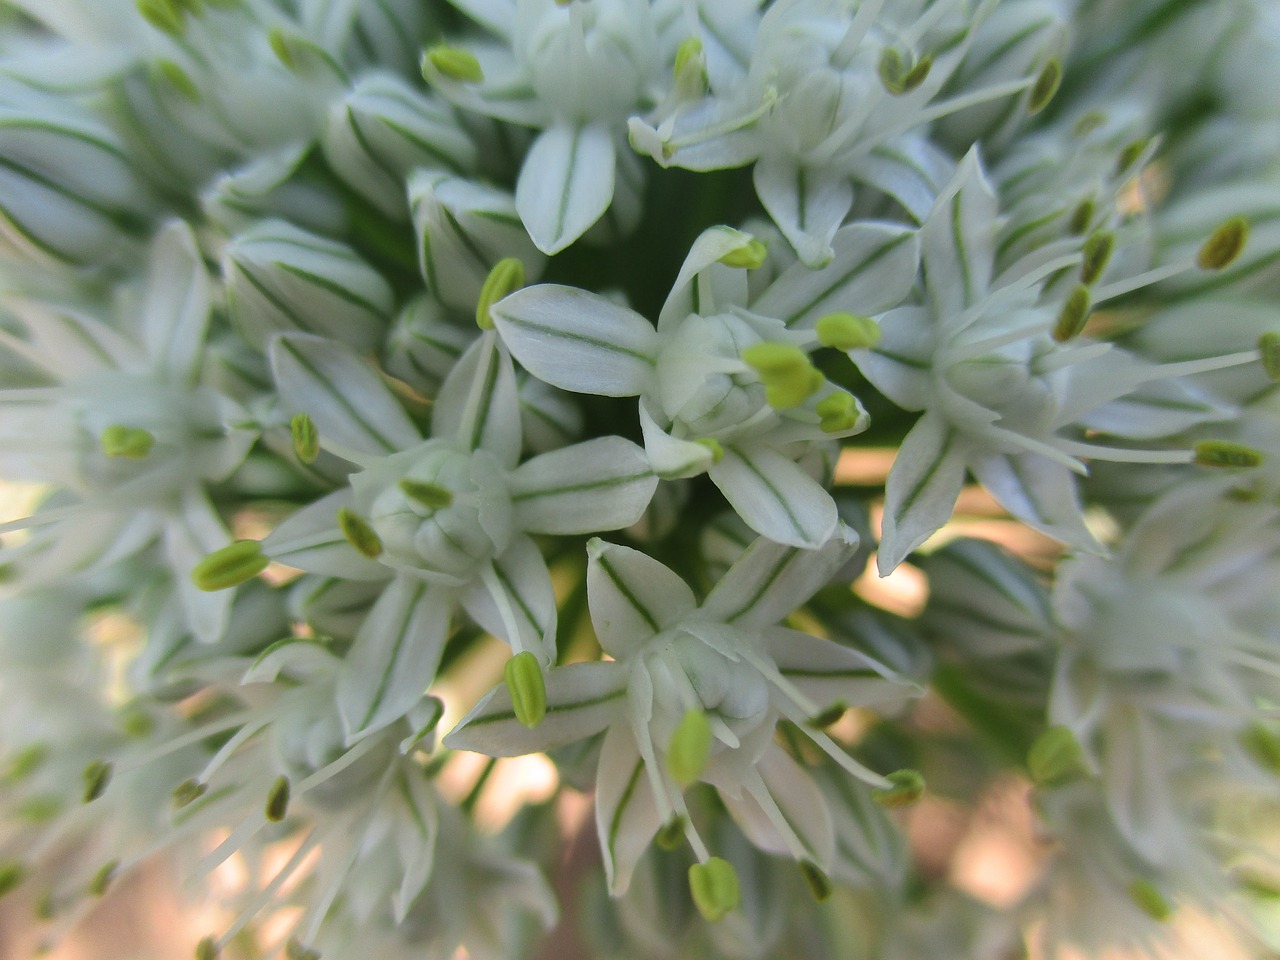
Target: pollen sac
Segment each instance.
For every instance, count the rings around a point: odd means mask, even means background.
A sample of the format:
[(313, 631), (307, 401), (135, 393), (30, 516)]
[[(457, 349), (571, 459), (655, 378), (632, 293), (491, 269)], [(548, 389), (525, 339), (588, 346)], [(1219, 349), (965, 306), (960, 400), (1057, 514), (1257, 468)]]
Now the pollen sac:
[(1244, 217), (1238, 216), (1226, 221), (1216, 228), (1199, 250), (1196, 259), (1196, 265), (1205, 270), (1221, 270), (1231, 264), (1242, 252), (1248, 237), (1249, 227), (1248, 222)]
[(504, 668), (504, 680), (511, 699), (517, 720), (526, 728), (534, 728), (541, 722), (546, 712), (546, 688), (541, 665), (533, 653), (524, 651), (510, 658)]
[(206, 556), (192, 569), (191, 578), (197, 588), (211, 592), (235, 587), (255, 577), (269, 566), (269, 559), (262, 553), (260, 542), (253, 540), (237, 541)]
[(844, 351), (872, 348), (881, 340), (881, 330), (879, 325), (873, 318), (845, 312), (837, 312), (822, 316), (816, 323), (815, 332), (821, 345)]
[(1028, 766), (1033, 782), (1040, 786), (1054, 786), (1085, 775), (1089, 772), (1082, 749), (1073, 732), (1065, 726), (1055, 726), (1046, 731), (1034, 741), (1028, 755)]
[(829, 877), (814, 862), (803, 860), (798, 863), (799, 868), (812, 896), (819, 902), (827, 900), (833, 891)]
[(120, 425), (112, 425), (103, 430), (100, 439), (101, 449), (106, 456), (133, 459), (145, 459), (151, 451), (155, 443), (155, 436), (143, 428), (133, 428)]
[(348, 508), (344, 507), (338, 510), (337, 521), (342, 534), (353, 547), (364, 556), (375, 559), (383, 552), (383, 546), (381, 540), (372, 526), (356, 513)]
[(83, 779), (85, 787), (83, 795), (83, 802), (89, 803), (99, 798), (105, 791), (110, 782), (113, 768), (110, 763), (100, 760), (95, 760), (88, 764), (83, 773)]
[(1280, 332), (1269, 331), (1259, 336), (1258, 347), (1262, 364), (1269, 378), (1273, 381), (1280, 381)]
[(672, 736), (667, 754), (667, 765), (672, 776), (680, 786), (688, 786), (700, 777), (709, 759), (712, 745), (712, 731), (706, 715), (701, 709), (691, 708), (685, 714)]
[(886, 778), (892, 786), (873, 792), (874, 799), (883, 806), (890, 807), (908, 806), (919, 800), (925, 790), (925, 783), (920, 773), (914, 770), (904, 769), (888, 774)]
[(731, 864), (719, 857), (711, 857), (705, 862), (692, 865), (688, 872), (690, 891), (695, 904), (705, 919), (715, 923), (738, 907), (740, 899), (739, 879)]
[(1082, 284), (1074, 288), (1064, 304), (1052, 332), (1052, 337), (1056, 342), (1063, 343), (1079, 335), (1089, 320), (1092, 298), (1087, 287)]
[(1173, 914), (1173, 907), (1162, 893), (1151, 881), (1140, 878), (1135, 880), (1129, 885), (1128, 892), (1134, 903), (1145, 913), (1153, 919), (1162, 922), (1168, 919)]
[(1246, 445), (1224, 440), (1206, 440), (1197, 443), (1194, 448), (1194, 462), (1204, 466), (1248, 469), (1260, 466), (1264, 461), (1264, 455), (1259, 451)]
[(428, 64), (446, 78), (466, 83), (480, 83), (485, 79), (479, 60), (468, 51), (458, 48), (441, 45), (432, 48), (425, 53), (423, 63), (425, 77), (429, 80)]
[(290, 797), (290, 783), (287, 777), (280, 775), (273, 783), (269, 791), (265, 809), (266, 819), (271, 822), (281, 822), (287, 814)]
[(319, 433), (311, 417), (304, 413), (299, 413), (292, 418), (290, 424), (291, 438), (294, 451), (299, 461), (305, 464), (312, 464), (319, 455)]
[(822, 381), (821, 374), (816, 371), (808, 357), (800, 348), (791, 344), (761, 342), (753, 345), (742, 352), (742, 360), (755, 370), (765, 387), (767, 403), (776, 409), (786, 409), (797, 406), (818, 389)]

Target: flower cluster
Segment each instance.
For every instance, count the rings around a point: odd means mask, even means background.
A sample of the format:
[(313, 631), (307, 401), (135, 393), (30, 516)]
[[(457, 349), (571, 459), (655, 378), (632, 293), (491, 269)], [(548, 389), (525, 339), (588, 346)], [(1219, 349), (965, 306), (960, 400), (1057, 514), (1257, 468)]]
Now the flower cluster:
[[(1280, 107), (1280, 8), (1274, 0), (1109, 3), (1051, 0), (8, 0), (0, 5), (0, 476), (30, 500), (0, 523), (0, 910), (23, 910), (44, 944), (73, 928), (119, 876), (164, 854), (200, 888), (228, 860), (244, 866), (224, 923), (193, 946), (196, 958), (529, 958), (556, 924), (585, 951), (608, 957), (989, 957), (1166, 943), (1181, 907), (1231, 911), (1240, 939), (1276, 946), (1260, 905), (1280, 891), (1272, 817), (1279, 762), (1280, 392)], [(913, 857), (906, 808), (932, 791), (968, 808), (1011, 780), (1027, 789), (1044, 848), (1008, 912), (983, 907), (956, 878)], [(536, 754), (553, 774), (552, 800), (492, 813), (509, 759)], [(589, 854), (563, 859), (582, 795), (595, 811)], [(874, 572), (925, 591), (911, 613), (873, 585)], [(958, 537), (953, 520), (980, 502), (989, 538)]]

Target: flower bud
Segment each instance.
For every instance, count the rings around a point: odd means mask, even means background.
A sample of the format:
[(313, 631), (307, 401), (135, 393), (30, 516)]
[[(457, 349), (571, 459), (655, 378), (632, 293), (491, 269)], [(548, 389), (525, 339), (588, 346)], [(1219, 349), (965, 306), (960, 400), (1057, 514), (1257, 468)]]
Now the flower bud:
[(509, 659), (504, 668), (504, 680), (511, 699), (517, 720), (526, 728), (534, 728), (542, 721), (546, 711), (546, 688), (541, 665), (534, 654), (524, 650)]
[(724, 858), (712, 857), (705, 862), (692, 865), (687, 873), (692, 898), (699, 911), (707, 921), (716, 922), (738, 907), (740, 899), (739, 881), (734, 868)]

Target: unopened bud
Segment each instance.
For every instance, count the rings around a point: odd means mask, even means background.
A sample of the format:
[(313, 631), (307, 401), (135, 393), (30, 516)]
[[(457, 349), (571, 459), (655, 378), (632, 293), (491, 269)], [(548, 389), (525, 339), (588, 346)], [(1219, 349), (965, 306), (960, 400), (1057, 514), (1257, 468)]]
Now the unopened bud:
[(445, 45), (439, 45), (425, 52), (424, 57), (424, 68), (428, 62), (434, 69), (447, 78), (467, 83), (481, 83), (484, 78), (481, 66), (477, 58), (469, 51)]
[(111, 425), (104, 429), (100, 437), (100, 447), (106, 456), (115, 458), (144, 459), (149, 455), (155, 443), (155, 436), (145, 429), (128, 427), (121, 425)]
[(535, 728), (546, 714), (546, 687), (541, 665), (534, 654), (528, 651), (523, 651), (510, 658), (504, 668), (505, 683), (511, 698), (514, 712), (518, 721), (527, 728)]
[(711, 726), (705, 713), (699, 708), (690, 708), (685, 713), (673, 734), (667, 752), (667, 767), (673, 778), (681, 787), (687, 787), (700, 777), (710, 757), (712, 742)]
[(191, 575), (192, 582), (201, 590), (213, 592), (237, 586), (253, 578), (266, 569), (270, 561), (262, 552), (260, 542), (253, 540), (241, 540), (215, 551), (204, 558), (193, 568)]
[(899, 807), (913, 804), (919, 800), (925, 789), (924, 779), (919, 772), (909, 769), (905, 769), (889, 773), (886, 777), (891, 786), (873, 792), (873, 798), (882, 805), (888, 807)]
[(317, 458), (320, 450), (318, 429), (310, 416), (305, 413), (299, 413), (292, 417), (290, 424), (291, 438), (294, 452), (299, 461), (305, 464), (312, 464)]
[(825, 315), (816, 322), (815, 332), (821, 345), (844, 351), (860, 349), (869, 349), (879, 343), (882, 334), (880, 326), (873, 318), (845, 312), (838, 312)]
[(373, 528), (360, 516), (348, 508), (342, 506), (337, 513), (337, 520), (340, 530), (349, 543), (359, 552), (368, 558), (375, 559), (382, 553), (381, 539)]
[(1196, 265), (1205, 270), (1222, 270), (1235, 260), (1243, 250), (1248, 237), (1249, 227), (1248, 221), (1241, 215), (1229, 219), (1217, 227), (1201, 247), (1196, 258)]
[(740, 894), (738, 877), (731, 864), (719, 857), (711, 857), (705, 862), (692, 865), (688, 872), (690, 891), (695, 904), (705, 919), (714, 923), (739, 906)]
[(521, 259), (508, 257), (501, 260), (491, 269), (482, 286), (476, 310), (476, 321), (479, 328), (483, 330), (493, 329), (494, 323), (489, 309), (499, 301), (524, 286), (525, 280), (525, 269)]
[(186, 99), (191, 102), (199, 102), (201, 95), (198, 87), (189, 74), (177, 63), (168, 59), (160, 59), (153, 64), (154, 76), (170, 86)]

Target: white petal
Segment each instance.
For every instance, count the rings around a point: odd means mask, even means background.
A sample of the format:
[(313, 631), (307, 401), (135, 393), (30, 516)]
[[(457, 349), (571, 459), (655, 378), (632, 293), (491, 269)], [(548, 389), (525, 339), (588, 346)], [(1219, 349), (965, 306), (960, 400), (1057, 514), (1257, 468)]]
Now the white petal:
[(357, 452), (377, 456), (408, 448), (421, 442), (421, 436), (389, 389), (372, 366), (348, 347), (333, 340), (305, 334), (281, 334), (270, 342), (269, 354), (282, 405), (291, 412), (308, 414), (316, 424), (323, 442), (326, 438)]
[(887, 480), (882, 536), (877, 558), (878, 567), (882, 576), (886, 575), (949, 519), (964, 481), (966, 464), (963, 441), (942, 416), (930, 410), (917, 422), (902, 443)]
[(878, 189), (898, 201), (916, 223), (923, 222), (943, 188), (954, 174), (956, 165), (951, 158), (922, 135), (914, 133), (874, 148), (859, 159), (855, 171), (855, 178)]
[(517, 721), (506, 684), (499, 684), (478, 703), (443, 740), (447, 748), (473, 751), (495, 757), (510, 757), (547, 750), (594, 736), (622, 714), (628, 669), (614, 662), (589, 662), (552, 668), (546, 672), (547, 710), (543, 720), (534, 728), (527, 728)]
[(657, 333), (646, 318), (599, 295), (568, 286), (543, 284), (519, 290), (496, 304), (491, 311), (501, 336), (519, 363), (542, 381), (572, 392), (614, 397), (635, 396), (644, 392), (651, 380), (658, 342)]
[(370, 611), (345, 658), (337, 686), (337, 702), (348, 744), (399, 719), (420, 700), (434, 678), (452, 615), (454, 591), (448, 588), (404, 576), (395, 578)]
[(657, 808), (644, 771), (644, 762), (625, 724), (616, 724), (609, 729), (602, 746), (596, 784), (596, 815), (597, 831), (610, 893), (618, 897), (628, 890), (635, 867), (661, 825)]
[(543, 131), (534, 142), (524, 160), (516, 189), (516, 207), (525, 226), (538, 248), (549, 255), (570, 245), (601, 217), (610, 204), (614, 192), (615, 156), (612, 138), (606, 127), (598, 125), (576, 126), (558, 124)]
[(1159, 742), (1150, 721), (1135, 708), (1115, 708), (1108, 717), (1105, 726), (1106, 751), (1102, 766), (1102, 777), (1108, 809), (1120, 832), (1147, 861), (1156, 865), (1163, 865), (1176, 857), (1180, 839), (1187, 828), (1180, 824), (1172, 802), (1176, 787), (1163, 762), (1168, 749)]
[(825, 544), (836, 528), (837, 510), (830, 494), (793, 461), (770, 448), (745, 446), (726, 448), (722, 459), (709, 467), (708, 474), (738, 514), (753, 530), (780, 543), (810, 548)]
[(394, 917), (397, 924), (402, 923), (407, 913), (424, 889), (432, 873), (439, 821), (438, 812), (432, 791), (425, 778), (401, 770), (396, 779), (395, 788), (405, 806), (405, 813), (397, 837), (397, 846), (402, 866), (402, 879), (393, 900)]
[(1033, 453), (981, 457), (969, 465), (978, 480), (1006, 510), (1027, 524), (1078, 549), (1094, 553), (1101, 549), (1096, 539), (1086, 526), (1073, 473), (1064, 466)]
[(881, 341), (873, 349), (852, 351), (848, 354), (858, 368), (877, 389), (896, 404), (906, 410), (923, 410), (929, 406), (935, 394), (932, 373), (936, 336), (933, 319), (925, 307), (905, 306), (890, 311), (881, 318)]
[[(831, 813), (823, 796), (810, 774), (776, 744), (771, 744), (759, 760), (757, 768), (767, 791), (786, 826), (805, 851), (808, 859), (823, 870), (828, 870), (835, 850), (835, 839)], [(766, 852), (782, 856), (793, 856), (792, 846), (784, 840), (777, 826), (749, 790), (744, 790), (735, 798), (725, 790), (721, 793), (726, 805), (753, 844)]]
[(991, 279), (995, 238), (998, 226), (996, 197), (981, 168), (975, 146), (964, 158), (951, 182), (939, 197), (922, 228), (922, 247), (926, 284), (935, 316), (944, 321), (956, 317), (986, 294)]
[(846, 175), (829, 173), (820, 169), (798, 167), (791, 161), (760, 158), (753, 171), (756, 191), (766, 210), (794, 248), (801, 261), (814, 268), (826, 265), (834, 257), (831, 241), (852, 205), (854, 188)]
[(142, 336), (148, 352), (167, 377), (180, 382), (190, 381), (195, 375), (212, 305), (212, 285), (191, 229), (184, 221), (174, 221), (164, 228), (153, 244), (148, 271), (148, 286), (142, 309)]
[(834, 575), (857, 548), (858, 536), (851, 528), (842, 525), (818, 550), (807, 550), (773, 541), (764, 537), (757, 538), (717, 583), (702, 605), (698, 615), (753, 630), (776, 624), (803, 604)]
[(917, 232), (897, 225), (861, 222), (842, 227), (833, 239), (834, 259), (818, 271), (798, 262), (786, 270), (751, 306), (753, 311), (781, 319), (789, 328), (810, 328), (825, 314), (841, 311), (867, 316), (878, 314), (899, 304), (911, 290), (918, 272), (920, 245)]
[(514, 467), (519, 458), (522, 443), (518, 398), (514, 369), (506, 348), (491, 331), (476, 340), (457, 362), (441, 387), (432, 413), (432, 432), (434, 437), (454, 440), (463, 450), (487, 450), (506, 468)]
[(646, 640), (682, 618), (696, 607), (694, 596), (687, 584), (666, 566), (637, 550), (595, 539), (588, 543), (587, 587), (592, 620), (602, 648), (612, 656), (621, 657), (633, 652)]
[(636, 522), (643, 514), (653, 496), (658, 481), (642, 448), (620, 437), (610, 436), (595, 439), (536, 457), (519, 467), (511, 476), (509, 486), (518, 527), (532, 533), (582, 534), (620, 529)]
[(838, 701), (858, 707), (900, 702), (923, 692), (919, 686), (903, 679), (882, 663), (860, 652), (831, 640), (784, 628), (774, 628), (764, 631), (765, 649), (782, 674), (821, 709)]
[(749, 234), (726, 226), (713, 226), (700, 234), (683, 261), (680, 272), (660, 312), (658, 328), (663, 331), (694, 313), (709, 316), (734, 305), (745, 306), (747, 290), (747, 271), (718, 263), (723, 257), (745, 247), (753, 237)]
[(714, 455), (711, 448), (703, 444), (675, 438), (658, 426), (648, 411), (647, 403), (642, 399), (639, 405), (639, 411), (646, 453), (653, 470), (660, 477), (667, 480), (688, 478), (705, 473), (712, 463)]
[[(531, 651), (546, 663), (554, 662), (557, 618), (557, 608), (549, 572), (541, 553), (528, 536), (517, 536), (503, 553), (493, 561), (494, 576), (472, 583), (462, 595), (462, 602), (468, 614), (490, 633), (504, 640), (514, 648)], [(513, 629), (519, 632), (517, 637), (512, 636)]]

